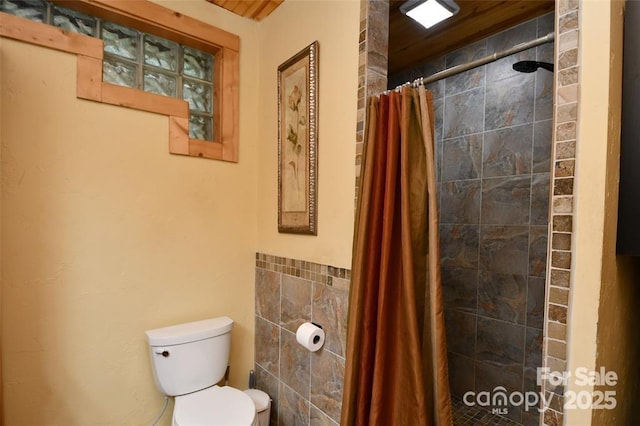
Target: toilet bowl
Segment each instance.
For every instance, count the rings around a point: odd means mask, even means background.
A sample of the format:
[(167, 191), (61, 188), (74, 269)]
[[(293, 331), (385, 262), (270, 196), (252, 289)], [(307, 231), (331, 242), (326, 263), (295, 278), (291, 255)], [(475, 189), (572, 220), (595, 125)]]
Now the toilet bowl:
[(159, 390), (166, 396), (173, 396), (175, 400), (172, 421), (174, 426), (253, 426), (256, 418), (256, 406), (249, 395), (237, 389), (227, 386), (216, 386), (224, 377), (228, 364), (233, 320), (227, 317), (209, 319), (150, 330), (146, 332), (155, 382)]
[(222, 387), (213, 386), (203, 390), (189, 394), (175, 397), (175, 402), (173, 414), (173, 426), (200, 426), (225, 425), (233, 426), (240, 425), (253, 425), (255, 420), (256, 408), (251, 398), (240, 390), (226, 386)]

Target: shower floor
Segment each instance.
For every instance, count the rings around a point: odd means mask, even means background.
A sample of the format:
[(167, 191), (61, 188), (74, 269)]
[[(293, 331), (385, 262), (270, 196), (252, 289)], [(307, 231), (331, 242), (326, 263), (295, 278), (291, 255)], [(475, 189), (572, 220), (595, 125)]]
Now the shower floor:
[(475, 406), (467, 406), (461, 399), (452, 396), (452, 400), (453, 422), (454, 426), (521, 426), (520, 424), (510, 419), (497, 415), (491, 413), (485, 409)]

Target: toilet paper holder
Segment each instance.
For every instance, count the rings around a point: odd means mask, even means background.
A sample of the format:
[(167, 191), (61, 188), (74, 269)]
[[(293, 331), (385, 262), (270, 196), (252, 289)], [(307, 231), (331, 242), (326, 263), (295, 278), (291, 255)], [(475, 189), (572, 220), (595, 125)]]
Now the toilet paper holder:
[[(312, 322), (310, 323), (321, 329), (323, 329), (323, 327), (319, 324), (315, 322)], [(314, 336), (314, 343), (318, 343), (319, 339), (320, 341), (320, 336)]]
[(322, 326), (314, 322), (305, 322), (299, 326), (296, 332), (296, 341), (302, 346), (312, 352), (316, 352), (324, 345), (325, 337), (325, 333)]

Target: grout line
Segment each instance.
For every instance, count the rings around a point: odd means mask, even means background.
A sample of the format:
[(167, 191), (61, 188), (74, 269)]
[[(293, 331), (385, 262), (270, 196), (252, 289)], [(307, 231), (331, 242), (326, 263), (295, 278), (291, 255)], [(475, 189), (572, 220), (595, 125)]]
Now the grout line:
[(324, 414), (330, 420), (332, 424), (338, 425), (338, 423), (330, 416), (316, 405), (310, 402), (310, 412), (312, 407)]
[[(477, 391), (477, 385), (476, 381), (477, 371), (476, 367), (477, 363), (476, 354), (478, 341), (479, 323), (481, 275), (481, 246), (482, 224), (482, 214), (484, 198), (483, 196), (484, 180), (484, 156), (486, 124), (487, 72), (487, 67), (486, 65), (482, 66), (484, 70), (483, 95), (482, 124), (482, 137), (480, 149), (480, 161), (478, 175), (480, 181), (479, 206), (478, 219), (477, 254), (476, 289), (475, 333), (474, 338), (473, 365), (473, 383), (474, 391)], [(488, 51), (488, 40), (486, 47)]]
[[(486, 133), (491, 133), (509, 129), (515, 129), (519, 127), (522, 127), (533, 124), (546, 121), (550, 121), (553, 119), (543, 119), (545, 120), (533, 121), (533, 120), (529, 122), (512, 125), (508, 126), (504, 126), (493, 129), (484, 130), (484, 124), (483, 127), (483, 131), (464, 134), (456, 136), (445, 138), (443, 136), (443, 140), (447, 140), (458, 139), (464, 137), (468, 137), (476, 135), (483, 135)], [(480, 87), (477, 88), (480, 89)]]
[[(490, 179), (497, 179), (516, 178), (520, 177), (525, 178), (529, 175), (538, 175), (550, 173), (551, 172), (537, 172), (533, 173), (524, 173), (508, 175), (503, 175), (489, 176), (482, 178), (487, 180)], [(481, 180), (480, 178), (472, 178), (468, 179), (453, 179), (443, 180), (438, 183), (461, 182), (467, 182)], [(569, 177), (562, 177), (559, 179), (566, 179), (573, 178), (573, 176)]]
[[(308, 421), (311, 425), (311, 400), (312, 378), (312, 363), (313, 361), (312, 352), (309, 351), (308, 355), (309, 375), (309, 384), (308, 389), (309, 406)], [(310, 319), (312, 322), (314, 321), (313, 316), (313, 302), (315, 290), (316, 282), (312, 281), (311, 283), (310, 306)]]
[[(281, 369), (280, 369), (282, 349), (282, 328), (278, 323), (279, 330), (278, 353), (278, 380), (280, 383), (281, 375)], [(279, 317), (279, 323), (281, 322), (282, 318), (282, 295), (283, 291), (282, 286), (282, 273), (279, 273), (279, 305), (278, 309)], [(280, 395), (277, 396), (280, 397)]]
[[(554, 101), (552, 107), (552, 121), (550, 171), (550, 191), (555, 185), (555, 164), (559, 159), (556, 158), (559, 145), (559, 142), (555, 140), (556, 127), (556, 121), (558, 113), (558, 107), (557, 103), (559, 90), (561, 89), (559, 82), (559, 73), (563, 70), (559, 70), (553, 75), (554, 91)], [(546, 269), (545, 278), (545, 299), (543, 317), (542, 367), (547, 367), (549, 363), (548, 343), (550, 339), (548, 333), (549, 325), (552, 321), (549, 317), (549, 313), (551, 305), (549, 298), (551, 278), (551, 267)], [(553, 210), (553, 196), (549, 195), (549, 218), (548, 233), (551, 237), (547, 245), (547, 262), (548, 264), (552, 248), (553, 232), (553, 221), (554, 217)], [(560, 40), (562, 35), (559, 30), (560, 15), (554, 12), (554, 19), (553, 17), (554, 30), (558, 36), (558, 40)], [(561, 52), (560, 41), (554, 43), (554, 63), (560, 56)], [(542, 392), (549, 392), (544, 381), (541, 386)], [(542, 419), (541, 424), (546, 426), (545, 417), (541, 415)], [(575, 71), (579, 73), (578, 65), (576, 65)], [(577, 148), (577, 139), (575, 139), (574, 143)], [(575, 85), (579, 88), (579, 80)], [(572, 236), (573, 232), (569, 232), (568, 235)], [(565, 327), (568, 325), (566, 320)]]
[(279, 328), (281, 328), (282, 327), (278, 324), (274, 323), (274, 322), (263, 317), (257, 314), (255, 314), (255, 317), (260, 319), (266, 322)]
[[(521, 391), (525, 392), (525, 375), (527, 352), (527, 337), (528, 315), (529, 289), (530, 264), (531, 248), (531, 238), (533, 217), (532, 216), (534, 193), (533, 179), (535, 144), (535, 125), (536, 124), (532, 124), (531, 133), (531, 145), (530, 149), (531, 157), (530, 163), (529, 206), (529, 226), (527, 242), (527, 272), (525, 278), (525, 301), (524, 312), (525, 316), (524, 321), (523, 345), (522, 366), (522, 376)], [(536, 114), (538, 75), (536, 74), (533, 80), (534, 85), (533, 96), (533, 105), (532, 118), (535, 123)], [(534, 52), (534, 58), (538, 61), (538, 47)], [(539, 31), (539, 20), (536, 20), (536, 35)]]

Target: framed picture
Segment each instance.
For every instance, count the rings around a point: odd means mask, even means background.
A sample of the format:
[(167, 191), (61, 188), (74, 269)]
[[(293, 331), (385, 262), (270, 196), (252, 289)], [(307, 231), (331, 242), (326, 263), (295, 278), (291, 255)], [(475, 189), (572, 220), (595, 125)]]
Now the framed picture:
[(282, 233), (293, 233), (317, 235), (317, 104), (318, 82), (318, 43), (317, 40), (278, 67), (278, 231)]

